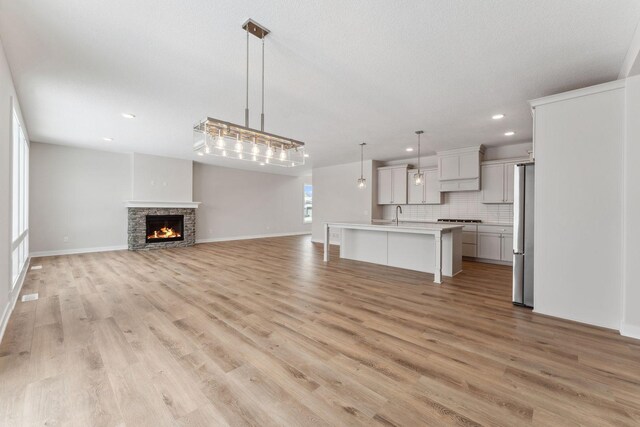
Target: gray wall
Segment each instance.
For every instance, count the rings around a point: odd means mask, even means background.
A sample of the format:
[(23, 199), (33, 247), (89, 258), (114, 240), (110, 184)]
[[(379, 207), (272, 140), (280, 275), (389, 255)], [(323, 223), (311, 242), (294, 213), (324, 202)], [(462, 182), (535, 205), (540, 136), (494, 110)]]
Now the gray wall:
[[(35, 255), (70, 253), (127, 247), (127, 219), (124, 201), (132, 199), (133, 177), (131, 155), (49, 144), (33, 143), (31, 148), (30, 191), (31, 253)], [(251, 236), (310, 232), (310, 224), (303, 224), (303, 185), (309, 178), (250, 172), (195, 163), (192, 182), (185, 183), (183, 170), (177, 179), (158, 176), (156, 172), (139, 174), (138, 196), (146, 199), (159, 197), (149, 185), (152, 180), (157, 182), (155, 188), (173, 188), (172, 192), (185, 191), (189, 194), (176, 194), (174, 201), (191, 201), (193, 187), (193, 200), (202, 202), (197, 212), (197, 240), (220, 240)]]
[(264, 235), (298, 233), (309, 233), (312, 225), (303, 223), (303, 190), (305, 182), (310, 183), (309, 177), (300, 177), (261, 173), (194, 163), (193, 172), (193, 201), (202, 202), (197, 210), (196, 231), (198, 241), (217, 240)]
[(192, 161), (188, 160), (178, 159), (134, 153), (132, 157), (132, 194), (131, 199), (137, 201), (154, 201), (191, 202), (193, 181), (192, 176)]
[(32, 143), (31, 148), (30, 179), (30, 245), (32, 254), (52, 252), (73, 252), (98, 248), (127, 248), (127, 222), (124, 201), (131, 198), (131, 182), (130, 155), (48, 144)]
[(622, 178), (624, 135), (625, 89), (616, 89), (547, 104), (536, 107), (535, 131), (536, 135), (535, 214), (534, 311), (540, 313), (610, 328), (619, 329), (621, 319), (622, 245), (623, 226), (622, 221), (623, 203)]
[[(367, 222), (371, 220), (372, 214), (372, 209), (377, 209), (373, 195), (374, 185), (372, 175), (372, 160), (364, 162), (364, 176), (367, 180), (367, 189), (359, 190), (356, 184), (360, 174), (360, 162), (317, 168), (313, 168), (314, 207), (313, 242), (324, 242), (323, 229), (323, 223), (332, 221), (341, 222)], [(337, 238), (332, 236), (331, 243), (337, 243)]]
[(626, 87), (626, 135), (624, 157), (625, 165), (624, 169), (623, 188), (625, 200), (623, 218), (624, 223), (623, 264), (623, 299), (621, 332), (625, 335), (640, 338), (640, 310), (637, 305), (640, 300), (640, 247), (640, 196), (640, 148), (640, 75), (627, 79)]

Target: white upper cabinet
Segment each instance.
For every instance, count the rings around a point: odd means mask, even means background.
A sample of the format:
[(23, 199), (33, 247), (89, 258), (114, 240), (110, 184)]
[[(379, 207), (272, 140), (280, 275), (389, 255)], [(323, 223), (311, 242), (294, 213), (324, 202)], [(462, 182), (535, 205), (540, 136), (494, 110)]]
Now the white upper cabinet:
[(439, 182), (438, 177), (438, 169), (433, 169), (424, 171), (425, 177), (425, 204), (443, 204), (443, 196), (440, 190)]
[(377, 196), (377, 204), (407, 204), (407, 165), (402, 165), (400, 166), (391, 166), (378, 168)]
[(392, 203), (392, 177), (390, 169), (382, 169), (378, 168), (377, 189), (377, 198), (378, 204), (388, 204)]
[(463, 153), (458, 156), (459, 162), (459, 179), (471, 179), (478, 178), (480, 172), (479, 167), (481, 159), (479, 151), (474, 151), (469, 153)]
[(439, 180), (452, 180), (459, 179), (460, 175), (459, 164), (459, 155), (446, 155), (438, 158)]
[(482, 192), (481, 199), (483, 203), (505, 203), (505, 173), (503, 164), (486, 164), (481, 167), (482, 177)]
[(392, 189), (393, 197), (390, 203), (397, 204), (407, 204), (407, 170), (406, 165), (405, 167), (392, 169), (392, 183), (393, 191)]
[(479, 146), (438, 152), (438, 167), (440, 186), (440, 191), (446, 192), (459, 191), (467, 191), (480, 190), (480, 166), (484, 153), (483, 147)]
[(440, 191), (437, 169), (433, 169), (425, 170), (421, 170), (424, 175), (424, 183), (421, 185), (415, 185), (414, 180), (414, 175), (418, 170), (409, 170), (407, 174), (408, 197), (407, 204), (442, 204), (442, 195)]
[(413, 176), (418, 170), (409, 170), (407, 175), (408, 187), (408, 204), (423, 204), (424, 200), (425, 186), (423, 185), (415, 185)]
[(506, 190), (505, 198), (506, 203), (514, 203), (514, 172), (515, 162), (511, 162), (506, 164), (505, 165), (505, 192)]
[[(482, 203), (491, 204), (502, 204), (513, 203), (514, 197), (514, 167), (519, 161), (512, 160), (507, 162), (499, 161), (486, 162), (481, 166), (482, 178), (482, 190), (481, 199)], [(525, 162), (525, 159), (520, 160)]]

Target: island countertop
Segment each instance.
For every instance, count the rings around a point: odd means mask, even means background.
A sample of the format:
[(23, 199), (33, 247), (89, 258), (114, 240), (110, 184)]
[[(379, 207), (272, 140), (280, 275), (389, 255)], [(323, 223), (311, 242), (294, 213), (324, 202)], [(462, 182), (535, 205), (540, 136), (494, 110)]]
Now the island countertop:
[(327, 225), (332, 228), (348, 228), (366, 230), (374, 230), (383, 231), (426, 234), (446, 233), (452, 231), (450, 230), (462, 229), (463, 225), (458, 225), (431, 223), (401, 223), (395, 226), (395, 223), (377, 223), (355, 222), (328, 222)]

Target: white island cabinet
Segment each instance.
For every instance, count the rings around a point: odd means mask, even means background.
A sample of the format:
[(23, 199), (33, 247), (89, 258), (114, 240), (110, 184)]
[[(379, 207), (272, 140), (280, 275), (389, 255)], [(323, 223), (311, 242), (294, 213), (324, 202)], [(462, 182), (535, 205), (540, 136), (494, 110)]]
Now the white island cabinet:
[(424, 223), (407, 225), (384, 225), (365, 223), (325, 223), (325, 234), (324, 257), (325, 262), (329, 260), (329, 237), (332, 229), (341, 229), (341, 236), (340, 257), (355, 260), (425, 272), (434, 274), (434, 283), (442, 283), (442, 275), (450, 277), (462, 271), (462, 226)]

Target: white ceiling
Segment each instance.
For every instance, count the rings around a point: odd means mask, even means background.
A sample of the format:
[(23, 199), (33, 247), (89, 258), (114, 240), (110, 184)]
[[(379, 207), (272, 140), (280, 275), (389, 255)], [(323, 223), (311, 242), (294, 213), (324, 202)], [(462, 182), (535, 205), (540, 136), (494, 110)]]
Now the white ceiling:
[[(11, 68), (31, 140), (117, 151), (137, 152), (203, 160), (191, 152), (191, 124), (206, 116), (240, 123), (244, 122), (245, 36), (240, 25), (250, 17), (272, 30), (266, 41), (266, 131), (307, 142), (310, 167), (360, 160), (358, 142), (367, 141), (366, 158), (386, 160), (408, 157), (404, 149), (415, 142), (415, 129), (425, 129), (424, 152), (481, 144), (495, 145), (531, 139), (531, 119), (526, 100), (616, 79), (640, 17), (639, 0), (488, 0), (478, 1), (456, 0), (282, 1), (204, 0), (175, 1), (159, 0), (21, 0), (0, 0), (0, 34)], [(260, 40), (251, 38), (251, 127), (259, 127), (260, 100), (259, 70)], [(248, 163), (208, 157), (204, 160), (232, 167), (255, 167)], [(273, 172), (304, 173), (306, 168), (289, 170), (271, 166)], [(132, 120), (121, 118), (121, 112), (132, 112), (138, 117)], [(493, 113), (507, 114), (502, 121), (490, 120)], [(513, 138), (502, 135), (506, 130), (517, 131)]]

